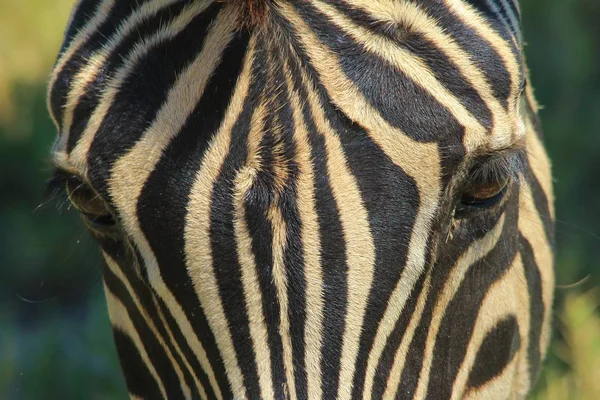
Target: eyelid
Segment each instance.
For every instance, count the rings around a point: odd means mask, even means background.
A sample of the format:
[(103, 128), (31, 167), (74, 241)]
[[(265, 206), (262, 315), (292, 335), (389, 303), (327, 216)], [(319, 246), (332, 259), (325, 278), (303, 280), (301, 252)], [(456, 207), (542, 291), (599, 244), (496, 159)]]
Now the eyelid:
[[(78, 188), (81, 187), (82, 189), (87, 188), (93, 192), (90, 185), (77, 174), (68, 171), (59, 167), (56, 167), (51, 177), (47, 182), (44, 194), (44, 202), (53, 202), (58, 200), (58, 208), (62, 208), (63, 204), (66, 202), (81, 211), (73, 199), (76, 190), (69, 190), (69, 185), (76, 183)], [(98, 196), (94, 191), (94, 198), (91, 200), (96, 200)]]
[(490, 154), (485, 154), (475, 158), (467, 178), (468, 181), (483, 182), (489, 182), (493, 180), (501, 181), (507, 178), (517, 179), (520, 174), (526, 168), (526, 156), (525, 150), (521, 147), (514, 147), (503, 150)]

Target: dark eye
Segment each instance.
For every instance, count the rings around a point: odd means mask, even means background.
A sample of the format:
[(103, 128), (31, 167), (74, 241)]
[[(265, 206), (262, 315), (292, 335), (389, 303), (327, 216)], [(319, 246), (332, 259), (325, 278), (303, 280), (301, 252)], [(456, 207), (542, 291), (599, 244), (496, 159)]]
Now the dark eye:
[(461, 196), (461, 205), (467, 207), (486, 208), (491, 207), (499, 202), (502, 198), (508, 185), (509, 179), (508, 177), (501, 179), (495, 179), (488, 181), (474, 182), (468, 183)]
[(114, 228), (116, 222), (103, 199), (88, 185), (80, 179), (71, 176), (66, 183), (66, 192), (74, 208), (79, 211), (88, 227), (96, 231), (105, 231)]
[(507, 192), (511, 182), (518, 181), (519, 171), (521, 171), (524, 165), (524, 153), (519, 149), (511, 149), (513, 150), (500, 151), (496, 153), (479, 157), (473, 163), (469, 171), (464, 179), (460, 196), (460, 200), (455, 211), (455, 217), (459, 218), (468, 216), (483, 210), (493, 207), (501, 201)]

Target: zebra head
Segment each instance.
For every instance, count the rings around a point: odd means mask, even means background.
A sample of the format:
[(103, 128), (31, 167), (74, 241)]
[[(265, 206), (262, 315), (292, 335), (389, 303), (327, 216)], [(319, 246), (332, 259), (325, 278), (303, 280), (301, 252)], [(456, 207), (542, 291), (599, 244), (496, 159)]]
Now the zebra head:
[(278, 399), (521, 398), (531, 389), (548, 344), (553, 287), (553, 203), (550, 170), (523, 59), (518, 6), (516, 0), (480, 1), (444, 0), (239, 0), (80, 0), (75, 8), (49, 86), (49, 109), (59, 131), (53, 150), (57, 178), (102, 249), (104, 286), (116, 345), (130, 394), (135, 398)]

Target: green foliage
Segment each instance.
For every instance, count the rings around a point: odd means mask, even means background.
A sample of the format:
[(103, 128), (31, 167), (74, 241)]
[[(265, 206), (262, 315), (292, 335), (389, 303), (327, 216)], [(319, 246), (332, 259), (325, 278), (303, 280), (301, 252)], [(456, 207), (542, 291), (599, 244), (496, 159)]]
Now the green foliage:
[[(97, 249), (85, 233), (75, 214), (66, 210), (60, 215), (49, 205), (39, 207), (43, 202), (44, 181), (50, 174), (49, 152), (55, 133), (45, 108), (45, 83), (59, 45), (72, 0), (14, 0), (0, 3), (0, 210), (0, 399), (43, 399), (124, 398), (126, 393), (117, 360), (103, 298)], [(596, 203), (600, 195), (600, 160), (600, 40), (600, 0), (522, 0), (527, 44), (527, 57), (537, 97), (544, 108), (541, 113), (548, 150), (553, 161), (557, 202), (557, 284), (570, 284), (590, 275), (586, 283), (573, 289), (557, 291), (555, 328), (550, 353), (533, 399), (600, 399), (600, 341), (599, 292), (587, 288), (600, 285), (598, 266), (600, 259), (600, 217)]]
[(57, 399), (108, 398), (115, 399), (122, 398), (126, 392), (117, 361), (109, 323), (106, 315), (107, 311), (102, 296), (101, 290), (94, 290), (91, 294), (95, 298), (89, 304), (67, 314), (64, 308), (49, 304), (44, 305), (41, 318), (19, 323), (19, 317), (14, 314), (2, 313), (0, 319), (0, 325), (4, 327), (0, 351), (2, 358), (0, 365), (0, 393), (3, 399)]
[[(538, 99), (543, 108), (540, 114), (544, 129), (546, 146), (553, 164), (557, 215), (556, 273), (558, 285), (568, 285), (589, 277), (583, 284), (567, 290), (557, 289), (555, 307), (555, 329), (549, 355), (534, 398), (541, 399), (600, 399), (600, 388), (597, 383), (600, 376), (598, 342), (585, 335), (590, 334), (600, 338), (598, 305), (600, 297), (597, 291), (579, 295), (586, 288), (600, 285), (599, 263), (600, 259), (600, 215), (596, 201), (600, 196), (600, 163), (597, 158), (600, 153), (600, 42), (600, 3), (596, 0), (523, 0), (522, 5), (525, 30), (527, 60)], [(585, 323), (578, 324), (574, 321), (586, 314)]]
[(591, 274), (596, 285), (600, 284), (598, 265), (600, 253), (600, 214), (598, 210), (597, 200), (600, 196), (600, 185), (598, 179), (600, 173), (600, 79), (600, 0), (523, 0), (521, 5), (524, 18), (527, 57), (537, 98), (542, 106), (541, 117), (545, 134), (546, 146), (553, 164), (557, 215), (557, 283), (562, 284), (571, 283)]
[(80, 399), (94, 394), (100, 398), (118, 398), (126, 392), (117, 359), (101, 285), (98, 251), (78, 220), (76, 213), (65, 209), (61, 216), (56, 207), (61, 201), (44, 203), (45, 180), (51, 175), (49, 152), (55, 133), (46, 111), (44, 82), (37, 85), (15, 84), (12, 97), (17, 113), (14, 120), (28, 137), (10, 135), (15, 124), (0, 124), (0, 156), (2, 171), (0, 175), (0, 334), (0, 399)]
[(555, 324), (564, 339), (553, 344), (554, 355), (571, 367), (570, 371), (562, 372), (554, 366), (548, 365), (538, 385), (538, 389), (535, 398), (548, 400), (571, 399), (594, 400), (600, 397), (600, 333), (600, 317), (598, 313), (598, 292), (597, 288), (584, 293), (570, 293), (566, 296), (563, 307)]

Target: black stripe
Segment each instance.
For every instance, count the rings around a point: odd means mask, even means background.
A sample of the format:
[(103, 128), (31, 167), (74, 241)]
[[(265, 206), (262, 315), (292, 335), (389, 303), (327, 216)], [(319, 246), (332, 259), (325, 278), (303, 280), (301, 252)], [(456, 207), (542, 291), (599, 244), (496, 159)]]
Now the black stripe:
[(496, 23), (490, 25), (497, 30), (498, 26), (501, 22), (499, 15), (503, 18), (509, 23), (508, 18), (503, 9), (501, 12), (501, 6), (499, 1), (495, 3), (500, 12), (494, 11), (491, 7), (488, 1), (482, 0), (467, 0), (465, 1), (482, 14), (486, 20)]
[(422, 314), (420, 322), (415, 330), (415, 333), (408, 348), (408, 351), (405, 358), (404, 365), (395, 399), (413, 398), (418, 382), (419, 376), (422, 366), (424, 356), (425, 348), (429, 325), (433, 316), (433, 311), (437, 297), (442, 286), (441, 284), (435, 284), (441, 281), (432, 279), (432, 287), (430, 290), (430, 296)]
[(470, 341), (481, 304), (490, 287), (508, 271), (516, 255), (518, 244), (518, 239), (515, 234), (515, 229), (518, 219), (518, 191), (509, 198), (505, 210), (505, 219), (503, 229), (493, 249), (483, 258), (471, 266), (466, 273), (460, 287), (446, 309), (440, 327), (434, 349), (426, 398), (449, 398), (451, 394), (453, 383), (463, 361), (469, 341)]
[(326, 116), (334, 131), (322, 134), (337, 134), (341, 142), (348, 165), (358, 184), (363, 204), (367, 210), (370, 229), (375, 247), (375, 259), (374, 286), (370, 292), (361, 335), (353, 386), (353, 397), (357, 397), (363, 389), (367, 359), (375, 337), (377, 327), (387, 307), (389, 299), (399, 279), (405, 264), (412, 230), (419, 205), (419, 193), (415, 182), (384, 153), (369, 137), (365, 129), (347, 118), (342, 112), (331, 107), (332, 101), (323, 94), (320, 100)]
[[(515, 39), (519, 40), (521, 35), (520, 32), (519, 25), (513, 25), (512, 21), (508, 14), (506, 7), (504, 7), (503, 2), (499, 1), (497, 4), (500, 14), (503, 17), (511, 32), (514, 35)], [(507, 0), (507, 3), (510, 3), (510, 0)], [(516, 17), (519, 14), (515, 14)]]
[(493, 21), (497, 19), (497, 15), (491, 8), (487, 0), (466, 0), (466, 2), (482, 14), (488, 20)]
[[(554, 247), (555, 241), (554, 222), (551, 215), (548, 200), (541, 185), (536, 177), (534, 173), (533, 168), (528, 159), (526, 160), (527, 167), (524, 171), (525, 180), (527, 185), (529, 185), (532, 198), (535, 208), (542, 223), (544, 230), (545, 237), (550, 247)], [(522, 210), (524, 218), (529, 218), (524, 212), (531, 212), (534, 210)], [(542, 173), (545, 171), (537, 171), (536, 172)]]
[[(297, 182), (299, 171), (296, 159), (296, 151), (294, 139), (295, 127), (293, 113), (290, 106), (289, 88), (281, 69), (277, 68), (274, 74), (275, 87), (280, 87), (276, 94), (277, 118), (280, 123), (281, 129), (280, 138), (283, 152), (281, 156), (288, 175), (286, 183), (279, 196), (277, 206), (286, 225), (286, 245), (284, 253), (284, 263), (286, 270), (288, 304), (292, 353), (294, 361), (294, 374), (297, 399), (308, 399), (305, 357), (305, 351), (306, 295), (306, 283), (304, 271), (304, 247), (301, 235), (302, 229), (302, 223), (297, 202)], [(274, 57), (273, 61), (277, 66), (283, 63), (281, 57)]]
[[(127, 311), (128, 316), (144, 347), (148, 355), (149, 361), (155, 369), (158, 376), (162, 383), (168, 397), (179, 398), (183, 398), (183, 393), (181, 390), (181, 384), (173, 366), (166, 353), (166, 349), (159, 343), (158, 339), (147, 324), (141, 313), (137, 308), (129, 292), (123, 282), (106, 266), (103, 271), (103, 275), (105, 283), (108, 289), (114, 296), (120, 300)], [(124, 370), (125, 374), (131, 373), (129, 370)]]
[(438, 81), (458, 99), (461, 103), (486, 129), (492, 129), (492, 115), (484, 100), (480, 97), (475, 88), (471, 86), (450, 59), (437, 48), (435, 44), (424, 37), (421, 33), (412, 31), (410, 26), (405, 26), (399, 23), (394, 25), (374, 19), (371, 15), (360, 9), (351, 7), (346, 3), (336, 0), (331, 0), (338, 11), (342, 13), (356, 24), (368, 30), (388, 38), (401, 48), (412, 53), (428, 66)]
[(508, 106), (508, 100), (511, 90), (511, 78), (509, 73), (501, 58), (495, 51), (490, 44), (465, 25), (451, 12), (445, 7), (439, 5), (439, 2), (434, 2), (418, 0), (411, 0), (418, 5), (432, 18), (437, 22), (444, 31), (452, 37), (463, 50), (469, 54), (471, 59), (476, 65), (485, 75), (488, 81), (491, 86), (495, 96), (506, 109)]
[[(160, 299), (152, 290), (149, 285), (146, 277), (142, 277), (130, 266), (142, 260), (138, 255), (137, 260), (120, 265), (117, 261), (117, 266), (123, 274), (133, 290), (133, 295), (137, 297), (144, 310), (157, 329), (160, 336), (168, 348), (173, 357), (182, 371), (186, 384), (190, 388), (192, 398), (195, 399), (201, 398), (191, 374), (192, 372), (186, 366), (176, 350), (167, 333), (167, 329), (171, 331), (179, 348), (183, 349), (181, 340), (177, 340), (177, 336), (173, 330), (173, 325), (164, 326), (159, 314), (161, 314), (166, 318), (171, 316), (164, 310), (158, 310), (157, 303)], [(112, 244), (106, 243), (103, 247), (103, 249), (114, 261), (123, 259), (123, 247), (120, 243), (114, 242)], [(211, 390), (208, 380), (204, 371), (195, 368), (194, 372), (199, 372), (198, 378), (206, 389), (207, 394), (210, 399), (216, 398)], [(118, 279), (111, 272), (111, 279)], [(181, 351), (189, 358), (191, 354), (185, 354), (185, 350)], [(179, 328), (175, 327), (178, 333)], [(127, 265), (127, 267), (122, 267), (122, 265)]]
[(510, 364), (520, 347), (521, 342), (518, 323), (514, 315), (510, 315), (497, 323), (495, 327), (488, 332), (477, 353), (474, 364), (469, 374), (467, 388), (477, 388), (482, 386), (501, 374), (504, 369)]
[(158, 384), (151, 374), (141, 357), (135, 345), (131, 340), (129, 336), (117, 328), (113, 327), (113, 335), (122, 369), (125, 371), (125, 380), (130, 394), (135, 395), (141, 398), (151, 400), (162, 400)]
[(369, 51), (362, 45), (354, 41), (343, 31), (332, 23), (324, 23), (328, 18), (304, 1), (297, 4), (298, 12), (323, 44), (328, 47), (337, 57), (343, 71), (350, 80), (354, 82), (368, 102), (375, 108), (388, 123), (400, 129), (413, 139), (424, 142), (436, 142), (443, 138), (451, 138), (454, 143), (462, 143), (463, 128), (447, 109), (443, 106), (430, 94), (389, 63)]
[[(188, 343), (177, 325), (164, 301), (153, 291), (151, 295), (149, 284), (137, 280), (136, 275), (129, 266), (135, 265), (138, 262), (130, 260), (122, 265), (128, 265), (127, 269), (123, 267), (122, 271), (128, 278), (137, 295), (145, 297), (140, 297), (140, 303), (144, 305), (144, 309), (150, 314), (150, 317), (157, 327), (162, 337), (166, 338), (166, 329), (170, 330), (176, 343), (191, 367), (193, 372), (205, 389), (208, 399), (214, 399), (215, 395), (206, 373), (199, 363)], [(165, 339), (165, 342), (186, 376), (186, 381), (190, 386), (192, 399), (201, 398), (194, 383), (188, 377), (189, 373), (187, 369), (183, 364), (169, 340)], [(105, 240), (102, 248), (106, 252), (115, 260), (125, 260), (123, 246), (119, 243), (107, 244)], [(163, 326), (156, 313), (161, 312), (167, 323), (167, 328)], [(159, 312), (156, 306), (148, 296), (152, 296), (160, 308)], [(146, 271), (142, 269), (142, 275), (146, 275)], [(124, 368), (125, 373), (129, 373), (128, 369)]]
[[(387, 306), (388, 300), (399, 278), (406, 260), (407, 250), (414, 221), (419, 204), (419, 194), (415, 182), (390, 160), (385, 153), (370, 140), (364, 129), (349, 119), (340, 111), (330, 109), (331, 100), (323, 95), (320, 101), (328, 119), (340, 138), (352, 172), (357, 179), (364, 203), (369, 214), (370, 227), (374, 238), (376, 263), (375, 275), (376, 289), (370, 293), (364, 324), (364, 329), (361, 334), (360, 345), (353, 385), (353, 397), (357, 397), (363, 388), (367, 357), (372, 346), (378, 324)], [(313, 71), (311, 75), (317, 76)]]
[[(71, 85), (71, 79), (75, 77), (78, 70), (88, 63), (89, 57), (102, 47), (106, 43), (106, 38), (112, 36), (118, 29), (122, 21), (132, 14), (144, 3), (149, 0), (141, 0), (135, 3), (123, 1), (116, 1), (102, 24), (91, 34), (87, 40), (72, 56), (58, 73), (56, 81), (50, 92), (50, 101), (52, 113), (59, 122), (59, 129), (62, 130), (62, 123), (64, 108)], [(81, 10), (86, 14), (91, 11), (87, 6)], [(72, 22), (76, 26), (80, 23), (77, 19)], [(78, 13), (79, 18), (86, 16)], [(72, 32), (70, 28), (67, 32)]]
[(72, 12), (68, 24), (67, 28), (64, 33), (63, 41), (59, 53), (59, 58), (71, 43), (71, 42), (80, 30), (96, 15), (102, 0), (82, 0)]
[[(274, 113), (268, 113), (264, 122), (263, 133), (258, 150), (258, 156), (262, 167), (259, 171), (244, 199), (244, 208), (245, 220), (250, 238), (262, 300), (262, 307), (267, 330), (267, 338), (271, 362), (271, 374), (275, 398), (285, 398), (287, 383), (283, 358), (283, 347), (282, 340), (279, 330), (281, 322), (280, 307), (277, 291), (273, 277), (273, 227), (268, 217), (269, 209), (273, 203), (274, 175), (272, 169), (274, 162), (272, 141), (274, 126)], [(269, 59), (269, 54), (265, 41), (261, 35), (257, 35), (257, 43), (256, 50), (261, 59)], [(267, 68), (266, 86), (271, 86), (271, 70)], [(267, 109), (274, 109), (273, 99), (267, 99), (266, 104)]]
[(224, 366), (216, 342), (187, 271), (184, 234), (189, 196), (206, 151), (222, 121), (233, 94), (237, 79), (240, 74), (249, 38), (245, 32), (240, 32), (232, 41), (223, 54), (220, 62), (210, 79), (200, 100), (180, 131), (164, 151), (159, 162), (150, 175), (138, 199), (137, 212), (141, 227), (155, 255), (165, 283), (180, 304), (195, 332), (206, 351), (222, 393), (225, 398), (230, 398), (231, 394)]
[(153, 122), (158, 112), (166, 100), (169, 91), (178, 77), (202, 49), (210, 24), (216, 17), (220, 8), (220, 4), (214, 3), (194, 19), (180, 32), (174, 38), (162, 42), (149, 49), (148, 53), (138, 61), (123, 83), (99, 128), (89, 150), (88, 157), (89, 170), (94, 173), (89, 177), (96, 190), (108, 198), (106, 181), (113, 164), (121, 156), (131, 149)]
[(287, 383), (283, 358), (283, 348), (281, 336), (279, 330), (281, 321), (280, 308), (277, 291), (273, 278), (273, 251), (272, 247), (273, 235), (273, 228), (268, 216), (268, 211), (273, 199), (270, 188), (273, 188), (273, 177), (268, 168), (273, 162), (272, 148), (268, 144), (269, 132), (273, 129), (272, 114), (269, 114), (265, 123), (265, 133), (261, 144), (260, 157), (261, 161), (267, 169), (260, 171), (246, 195), (244, 203), (245, 219), (251, 240), (262, 300), (262, 306), (267, 329), (267, 337), (271, 360), (271, 370), (275, 399), (285, 398), (285, 390)]
[(508, 4), (508, 8), (510, 9), (517, 19), (520, 25), (521, 21), (521, 15), (517, 7), (517, 4), (518, 0), (507, 0), (506, 3)]
[[(403, 173), (400, 169), (392, 165), (390, 160), (381, 152), (383, 160), (379, 160), (387, 167), (381, 171), (382, 179), (378, 181), (372, 177), (372, 172), (370, 167), (360, 171), (353, 171), (356, 175), (360, 176), (364, 175), (364, 179), (359, 179), (359, 184), (367, 186), (372, 178), (372, 187), (362, 190), (362, 193), (369, 199), (373, 200), (371, 210), (377, 210), (381, 207), (390, 212), (380, 214), (387, 217), (391, 214), (396, 214), (392, 217), (392, 221), (396, 219), (399, 210), (407, 210), (407, 204), (409, 205), (416, 200), (417, 204), (413, 204), (413, 211), (418, 205), (418, 193), (413, 185), (414, 194), (401, 199), (402, 195), (398, 195), (398, 197), (393, 196), (391, 203), (387, 203), (383, 201), (379, 204), (376, 200), (378, 192), (380, 193), (383, 186), (379, 186), (374, 182), (384, 182), (388, 179), (396, 183), (400, 183), (399, 178)], [(364, 140), (365, 135), (361, 131), (360, 127), (354, 124), (348, 119), (338, 110), (332, 111), (329, 106), (332, 102), (326, 97), (324, 88), (319, 84), (318, 75), (310, 66), (310, 64), (305, 64), (306, 71), (312, 78), (313, 82), (316, 82), (321, 92), (321, 104), (326, 111), (326, 116), (334, 126), (338, 126), (342, 142), (346, 141), (353, 137), (356, 139), (353, 144), (357, 147), (354, 148), (356, 156), (351, 159), (354, 160), (348, 164), (357, 169), (359, 165), (363, 165), (366, 161), (356, 162), (356, 157), (361, 157), (361, 153), (365, 152), (365, 149), (370, 150), (376, 154), (380, 151), (368, 140)], [(398, 250), (397, 246), (407, 246), (409, 241), (410, 229), (407, 229), (407, 234), (402, 227), (404, 222), (393, 227), (397, 230), (391, 233), (390, 237), (384, 237), (385, 229), (390, 229), (389, 218), (387, 220), (380, 216), (381, 220), (375, 224), (376, 227), (381, 226), (384, 228), (380, 230), (379, 235), (374, 235), (376, 245), (381, 243), (384, 246), (388, 246), (394, 250)], [(401, 251), (398, 253), (386, 253), (384, 257), (389, 257), (389, 265), (392, 264), (388, 272), (383, 268), (379, 268), (384, 263), (377, 263), (381, 276), (385, 276), (392, 271), (392, 275), (396, 274), (396, 282), (401, 271), (397, 266), (398, 264), (402, 265), (403, 263), (396, 264), (393, 262), (399, 260), (392, 257), (406, 257), (406, 251)], [(383, 288), (381, 292), (385, 292), (385, 300), (381, 300), (382, 304), (386, 301), (393, 288), (393, 279), (390, 278), (388, 288)], [(302, 47), (298, 45), (297, 39), (293, 37), (290, 38), (301, 58), (307, 59), (306, 55), (302, 52)], [(410, 184), (407, 188), (406, 182), (401, 185), (395, 187), (389, 191), (393, 194), (402, 192), (405, 187), (409, 193)], [(326, 297), (325, 304), (334, 304), (338, 302), (333, 298), (329, 300)], [(363, 352), (371, 348), (371, 343), (363, 344)], [(368, 311), (366, 319), (375, 319), (378, 321), (381, 317), (373, 318)], [(404, 237), (399, 240), (392, 240), (398, 237), (404, 232)], [(371, 302), (370, 309), (375, 310), (378, 308)], [(331, 365), (327, 365), (327, 368), (322, 368), (326, 371), (331, 370)], [(315, 131), (315, 129), (309, 125), (309, 131)], [(352, 147), (351, 142), (346, 142), (347, 146)], [(368, 321), (365, 321), (365, 326), (369, 326)], [(337, 377), (330, 381), (337, 382)], [(315, 157), (315, 160), (324, 158), (322, 157)], [(393, 171), (397, 171), (397, 175), (393, 175)], [(379, 310), (384, 309), (385, 305), (379, 308)], [(362, 375), (357, 371), (356, 376)], [(369, 216), (375, 221), (377, 218)], [(338, 121), (344, 121), (343, 125)], [(338, 322), (339, 319), (332, 320)], [(359, 355), (358, 360), (362, 359)], [(396, 205), (396, 209), (392, 208)], [(339, 287), (339, 283), (335, 284)], [(333, 390), (337, 391), (337, 387)], [(352, 135), (352, 130), (355, 133)], [(376, 247), (376, 252), (379, 250)], [(328, 302), (333, 300), (333, 303)], [(325, 318), (326, 322), (329, 319)], [(340, 362), (338, 357), (337, 362)], [(339, 366), (336, 370), (339, 371)]]
[(477, 218), (470, 220), (465, 219), (461, 221), (462, 228), (454, 231), (452, 240), (446, 240), (446, 231), (443, 229), (438, 239), (437, 259), (431, 272), (431, 286), (422, 316), (408, 349), (397, 393), (396, 399), (409, 398), (414, 395), (418, 382), (419, 375), (422, 368), (426, 341), (435, 306), (446, 282), (448, 273), (462, 255), (466, 252), (473, 242), (482, 238), (498, 223), (501, 213), (485, 218)]
[(529, 296), (529, 313), (530, 321), (528, 350), (527, 348), (529, 369), (530, 382), (532, 386), (535, 382), (539, 371), (541, 357), (540, 348), (540, 338), (545, 314), (544, 305), (544, 301), (542, 295), (543, 290), (542, 285), (542, 280), (539, 267), (535, 261), (534, 250), (531, 245), (525, 237), (520, 235), (519, 243), (520, 253), (523, 263)]
[[(186, 338), (182, 332), (177, 322), (171, 313), (171, 311), (164, 301), (160, 297), (156, 296), (155, 297), (161, 312), (166, 321), (168, 329), (170, 330), (176, 343), (190, 366), (194, 374), (204, 388), (208, 399), (215, 399), (216, 395), (210, 382), (207, 373), (200, 364), (198, 359), (190, 347)], [(216, 381), (224, 397), (230, 392), (227, 385), (223, 384), (227, 390), (227, 392), (223, 393), (219, 384), (219, 381)], [(212, 371), (215, 372), (214, 366)]]
[[(437, 100), (385, 61), (370, 53), (362, 46), (354, 42), (344, 33), (332, 24), (323, 24), (322, 21), (328, 19), (306, 3), (297, 6), (315, 32), (337, 55), (342, 67), (348, 78), (354, 81), (366, 98), (392, 126), (396, 126), (406, 134), (417, 140), (424, 141), (437, 141), (441, 153), (442, 180), (444, 185), (453, 175), (456, 167), (464, 157), (465, 151), (463, 144), (464, 129), (446, 108), (439, 104)], [(296, 51), (305, 60), (309, 60), (298, 38), (291, 35), (290, 39)], [(456, 83), (456, 92), (465, 91), (464, 95), (469, 95), (469, 87)], [(479, 113), (485, 126), (486, 112), (481, 109)], [(333, 104), (330, 98), (326, 104)], [(294, 32), (291, 26), (288, 31)], [(360, 15), (354, 17), (361, 20)], [(416, 48), (410, 51), (416, 52)]]
[(416, 216), (420, 205), (420, 197), (416, 182), (399, 167), (376, 145), (368, 137), (367, 133), (359, 126), (344, 118), (341, 112), (335, 113), (327, 106), (326, 114), (334, 130), (340, 137), (348, 165), (358, 184), (363, 204), (367, 210), (370, 230), (375, 248), (375, 267), (372, 287), (370, 291), (361, 334), (353, 387), (353, 398), (359, 397), (363, 388), (367, 360), (375, 338), (378, 326), (387, 308), (390, 297), (399, 280), (407, 261), (408, 250)]
[(72, 151), (87, 125), (92, 114), (99, 104), (106, 89), (111, 80), (119, 69), (124, 65), (127, 56), (134, 47), (138, 45), (152, 35), (167, 23), (170, 23), (172, 18), (180, 13), (185, 3), (182, 1), (160, 10), (152, 17), (148, 18), (138, 25), (127, 35), (121, 37), (119, 43), (103, 65), (99, 74), (90, 82), (86, 86), (73, 111), (73, 118), (72, 125), (68, 133), (67, 152), (70, 153)]
[[(323, 399), (332, 399), (337, 397), (338, 391), (340, 364), (347, 303), (347, 279), (346, 248), (339, 213), (332, 192), (327, 166), (328, 160), (323, 136), (324, 132), (319, 132), (313, 120), (309, 106), (307, 102), (303, 102), (302, 107), (303, 120), (306, 125), (311, 151), (314, 175), (314, 188), (317, 217), (319, 229), (320, 251), (323, 279), (322, 291), (323, 295), (323, 330), (324, 334), (322, 338), (321, 380)], [(294, 85), (294, 89), (298, 92), (301, 99), (306, 99), (308, 95), (302, 83), (302, 78), (300, 70), (295, 58), (290, 58), (288, 64), (292, 73)]]
[(425, 271), (418, 280), (407, 301), (398, 320), (396, 322), (393, 330), (388, 338), (384, 349), (375, 371), (372, 396), (373, 399), (381, 399), (383, 397), (391, 371), (396, 353), (404, 336), (411, 319), (415, 317), (414, 313), (418, 299), (424, 287), (424, 281), (429, 271)]
[(505, 10), (500, 1), (495, 2), (491, 1), (497, 6), (498, 12), (492, 9), (487, 1), (477, 0), (467, 0), (468, 3), (481, 13), (483, 14), (487, 23), (511, 48), (518, 61), (520, 58), (520, 52), (514, 44), (512, 35), (514, 35), (514, 39), (518, 40), (520, 36), (519, 27), (517, 26), (513, 26)]
[(241, 113), (231, 132), (231, 144), (213, 188), (210, 215), (210, 232), (211, 252), (213, 260), (213, 269), (219, 288), (219, 293), (232, 337), (234, 347), (248, 397), (254, 399), (261, 399), (256, 361), (256, 356), (254, 352), (250, 333), (237, 250), (237, 244), (233, 227), (233, 183), (237, 173), (247, 160), (247, 142), (251, 119), (260, 98), (261, 91), (265, 85), (265, 71), (268, 65), (261, 53), (256, 53), (252, 73), (252, 83)]

